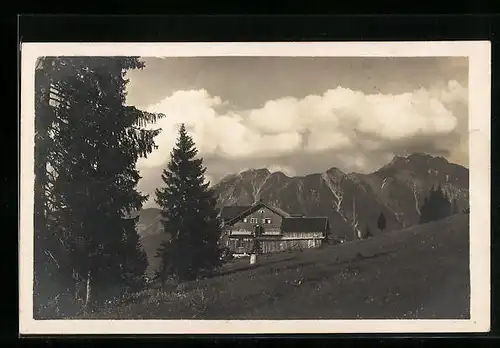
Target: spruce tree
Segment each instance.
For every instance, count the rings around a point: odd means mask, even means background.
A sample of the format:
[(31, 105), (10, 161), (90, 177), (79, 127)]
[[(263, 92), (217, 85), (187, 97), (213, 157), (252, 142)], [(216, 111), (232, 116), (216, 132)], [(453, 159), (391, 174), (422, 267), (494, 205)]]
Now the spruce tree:
[(209, 187), (209, 183), (205, 183), (204, 176), (206, 169), (203, 165), (203, 158), (196, 158), (198, 152), (192, 139), (188, 134), (183, 123), (180, 128), (178, 140), (172, 152), (170, 161), (161, 176), (164, 186), (156, 190), (156, 202), (161, 208), (164, 227), (164, 232), (171, 235), (169, 242), (162, 244), (157, 255), (161, 260), (159, 276), (165, 280), (170, 276), (175, 276), (181, 281), (193, 279), (203, 273), (210, 272), (221, 265), (221, 251), (218, 244), (221, 233), (221, 227), (216, 206), (216, 200), (213, 192)]
[(60, 125), (63, 121), (58, 117), (58, 109), (63, 106), (57, 104), (58, 98), (54, 90), (54, 86), (60, 78), (62, 68), (58, 59), (51, 57), (42, 57), (37, 60), (35, 72), (35, 132), (34, 165), (35, 169), (34, 196), (34, 268), (33, 307), (35, 318), (58, 315), (53, 311), (56, 310), (59, 315), (65, 315), (64, 310), (60, 308), (43, 308), (56, 299), (74, 292), (72, 272), (68, 259), (71, 251), (71, 247), (64, 229), (55, 221), (54, 212), (58, 207), (58, 201), (54, 194), (54, 165), (59, 159), (57, 148), (54, 137), (60, 129)]
[(436, 215), (435, 220), (441, 219), (446, 217), (452, 214), (452, 204), (448, 197), (446, 195), (441, 185), (438, 185), (435, 192), (435, 197), (436, 201), (435, 203), (436, 211), (435, 209)]
[(385, 216), (382, 211), (377, 221), (377, 226), (381, 231), (382, 233), (385, 230), (386, 226), (386, 220)]
[(429, 192), (428, 196), (426, 197), (420, 210), (421, 213), (420, 218), (420, 223), (426, 223), (431, 221), (435, 221), (446, 217), (450, 215), (454, 209), (452, 204), (445, 195), (440, 185), (432, 187)]
[[(43, 237), (43, 230), (50, 230), (64, 247), (66, 273), (72, 273), (74, 292), (79, 282), (85, 282), (87, 305), (103, 300), (110, 296), (139, 286), (145, 268), (143, 252), (138, 241), (135, 227), (136, 219), (130, 218), (130, 213), (141, 208), (147, 196), (139, 193), (136, 188), (140, 176), (135, 166), (138, 157), (148, 155), (155, 147), (154, 138), (160, 131), (143, 129), (146, 123), (154, 122), (160, 115), (143, 112), (125, 104), (125, 88), (128, 81), (124, 76), (126, 69), (141, 69), (144, 65), (135, 57), (60, 57), (51, 59), (51, 64), (43, 70), (50, 81), (42, 79), (38, 87), (41, 95), (50, 95), (46, 98), (52, 100), (52, 128), (44, 133), (50, 140), (50, 151), (44, 156), (37, 156), (40, 167), (50, 168), (50, 187), (45, 189), (45, 197), (51, 205), (50, 219), (40, 220), (40, 226), (34, 231)], [(36, 119), (42, 117), (45, 108), (40, 108), (35, 115)], [(43, 209), (41, 203), (35, 202), (35, 212)], [(40, 178), (48, 175), (40, 169)], [(35, 266), (42, 259), (35, 256)], [(36, 131), (45, 129), (41, 124)]]
[[(431, 208), (431, 204), (429, 204), (429, 197), (430, 195), (424, 197), (424, 200), (419, 210), (420, 214), (419, 224), (420, 223), (424, 223), (430, 221), (429, 219), (429, 215), (431, 214), (430, 210)], [(431, 188), (431, 190), (430, 193), (432, 190)]]

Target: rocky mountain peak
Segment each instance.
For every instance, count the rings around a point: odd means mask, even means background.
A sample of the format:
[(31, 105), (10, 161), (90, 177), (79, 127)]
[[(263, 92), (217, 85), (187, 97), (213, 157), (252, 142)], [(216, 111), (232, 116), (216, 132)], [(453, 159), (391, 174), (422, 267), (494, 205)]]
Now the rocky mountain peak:
[(339, 179), (345, 176), (346, 176), (346, 174), (336, 167), (331, 167), (324, 172), (323, 175), (327, 175), (332, 178)]
[[(445, 158), (416, 153), (405, 157), (395, 156), (391, 162), (371, 174), (345, 173), (334, 166), (321, 173), (290, 177), (279, 171), (271, 173), (268, 168), (252, 169), (227, 176), (214, 186), (219, 208), (228, 205), (251, 205), (260, 199), (287, 212), (312, 216), (327, 216), (330, 222), (332, 236), (349, 240), (362, 234), (368, 227), (374, 235), (382, 232), (377, 229), (377, 220), (381, 212), (387, 219), (387, 231), (417, 224), (420, 216), (419, 210), (430, 189), (439, 183), (448, 197), (456, 202), (459, 210), (467, 208), (469, 204), (468, 194), (469, 172), (467, 168), (448, 162)], [(157, 243), (155, 235), (163, 234), (161, 219), (154, 217), (160, 211), (150, 210), (142, 210), (139, 224), (142, 241), (147, 247)]]
[[(302, 213), (308, 215), (328, 216), (339, 233), (350, 234), (354, 205), (361, 225), (376, 229), (376, 219), (382, 211), (393, 225), (393, 228), (410, 225), (418, 222), (419, 207), (430, 188), (437, 184), (441, 184), (448, 196), (458, 200), (461, 208), (468, 206), (468, 172), (467, 168), (448, 162), (445, 158), (416, 153), (406, 156), (395, 156), (391, 162), (371, 174), (345, 173), (335, 166), (321, 173), (290, 177), (280, 171), (272, 172), (267, 168), (251, 169), (227, 176), (214, 186), (219, 208), (226, 205), (250, 205), (261, 199), (286, 211)], [(141, 223), (144, 229), (147, 224)], [(154, 213), (150, 211), (144, 214)]]
[(243, 171), (238, 174), (239, 176), (244, 177), (252, 176), (257, 177), (266, 176), (271, 174), (268, 168), (260, 168), (258, 169), (250, 169)]

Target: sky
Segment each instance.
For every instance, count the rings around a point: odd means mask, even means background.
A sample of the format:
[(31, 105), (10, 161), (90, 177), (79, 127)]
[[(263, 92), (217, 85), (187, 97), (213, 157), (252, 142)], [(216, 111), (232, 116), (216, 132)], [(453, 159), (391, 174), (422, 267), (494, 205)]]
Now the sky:
[(187, 57), (150, 58), (142, 58), (146, 65), (144, 69), (128, 71), (127, 104), (149, 111), (163, 113), (167, 116), (149, 127), (163, 129), (155, 140), (159, 147), (148, 158), (139, 160), (138, 165), (142, 178), (139, 184), (139, 190), (152, 195), (146, 207), (153, 206), (154, 189), (162, 184), (160, 175), (167, 162), (177, 137), (179, 124), (185, 123), (207, 168), (207, 180), (214, 184), (226, 175), (252, 168), (268, 168), (272, 171), (281, 171), (290, 176), (322, 172), (334, 166), (345, 172), (369, 173), (389, 162), (396, 155), (402, 156), (416, 152), (442, 156), (455, 163), (468, 167), (468, 59), (459, 57), (402, 57), (394, 58), (364, 57)]

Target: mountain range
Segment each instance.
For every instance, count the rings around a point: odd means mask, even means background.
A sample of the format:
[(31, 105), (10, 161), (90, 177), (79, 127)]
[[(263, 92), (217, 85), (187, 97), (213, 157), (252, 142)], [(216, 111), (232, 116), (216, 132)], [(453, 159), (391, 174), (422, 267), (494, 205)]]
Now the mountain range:
[[(377, 219), (382, 212), (387, 222), (385, 232), (417, 224), (419, 220), (419, 209), (430, 189), (439, 183), (450, 201), (455, 201), (459, 211), (469, 207), (469, 169), (450, 162), (443, 158), (418, 153), (403, 157), (395, 156), (393, 160), (376, 171), (368, 174), (352, 173), (344, 173), (340, 169), (333, 167), (321, 173), (316, 173), (303, 176), (290, 177), (279, 171), (271, 173), (267, 168), (249, 170), (236, 174), (228, 175), (213, 187), (216, 195), (219, 208), (226, 205), (250, 205), (260, 199), (290, 213), (301, 214), (308, 216), (328, 216), (333, 236), (348, 240), (354, 238), (354, 234), (362, 234), (368, 227), (373, 235), (383, 233), (377, 229)], [(149, 255), (153, 254), (163, 238), (159, 209), (149, 208), (141, 211), (138, 226), (138, 230), (144, 247)]]

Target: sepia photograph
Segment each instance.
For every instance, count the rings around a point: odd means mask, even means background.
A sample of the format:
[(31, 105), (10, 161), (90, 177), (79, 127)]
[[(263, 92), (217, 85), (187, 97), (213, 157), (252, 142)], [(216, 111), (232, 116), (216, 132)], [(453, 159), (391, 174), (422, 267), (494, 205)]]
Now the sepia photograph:
[(20, 310), (20, 333), (138, 333), (210, 333), (485, 332), (490, 325), (490, 185), (490, 45), (479, 42), (281, 43), (23, 44), (21, 52), (21, 135)]

